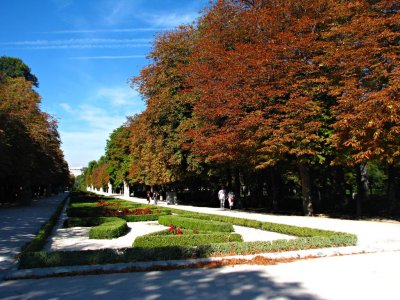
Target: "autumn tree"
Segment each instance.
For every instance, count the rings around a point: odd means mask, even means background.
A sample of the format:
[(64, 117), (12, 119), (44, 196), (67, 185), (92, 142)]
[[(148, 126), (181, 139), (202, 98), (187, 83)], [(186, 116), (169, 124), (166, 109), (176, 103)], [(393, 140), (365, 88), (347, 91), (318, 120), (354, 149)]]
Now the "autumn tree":
[[(2, 78), (0, 85), (0, 183), (2, 200), (12, 202), (21, 201), (29, 201), (33, 194), (46, 192), (50, 193), (58, 187), (67, 185), (69, 181), (69, 171), (60, 147), (61, 142), (58, 134), (56, 121), (49, 115), (40, 110), (39, 105), (41, 100), (39, 94), (32, 88), (37, 82), (30, 73), (29, 68), (18, 59), (1, 57), (0, 61)], [(15, 65), (15, 70), (11, 67)]]
[(133, 176), (137, 178), (141, 168), (147, 175), (140, 180), (148, 185), (159, 184), (164, 184), (183, 180), (199, 170), (196, 160), (191, 153), (181, 146), (188, 142), (184, 134), (187, 130), (187, 121), (192, 117), (192, 95), (185, 93), (188, 89), (185, 71), (183, 69), (189, 62), (189, 55), (193, 50), (194, 30), (192, 26), (180, 26), (176, 30), (163, 33), (156, 38), (152, 52), (148, 56), (152, 63), (142, 70), (139, 76), (132, 78), (132, 85), (137, 88), (144, 98), (147, 105), (146, 111), (142, 113), (132, 127), (133, 151), (134, 159), (132, 168)]
[(123, 185), (124, 181), (127, 181), (128, 177), (129, 169), (131, 164), (130, 147), (130, 141), (129, 120), (127, 123), (114, 130), (111, 134), (109, 139), (107, 142), (105, 150), (105, 159), (107, 162), (107, 167), (106, 171), (109, 176), (110, 182), (114, 187)]
[[(331, 70), (331, 77), (332, 95), (338, 98), (338, 104), (333, 111), (337, 119), (333, 126), (335, 133), (333, 137), (334, 145), (342, 152), (338, 160), (346, 164), (356, 166), (358, 178), (358, 214), (361, 214), (361, 202), (366, 200), (368, 195), (367, 162), (372, 161), (377, 161), (393, 170), (398, 164), (400, 152), (399, 153), (400, 107), (398, 102), (399, 94), (399, 43), (400, 35), (398, 23), (399, 17), (399, 1), (348, 1), (343, 3), (339, 3), (326, 15), (331, 27), (324, 37), (327, 42), (325, 62), (327, 68)], [(391, 177), (389, 183), (390, 190), (394, 191)], [(392, 203), (396, 195), (392, 195)]]

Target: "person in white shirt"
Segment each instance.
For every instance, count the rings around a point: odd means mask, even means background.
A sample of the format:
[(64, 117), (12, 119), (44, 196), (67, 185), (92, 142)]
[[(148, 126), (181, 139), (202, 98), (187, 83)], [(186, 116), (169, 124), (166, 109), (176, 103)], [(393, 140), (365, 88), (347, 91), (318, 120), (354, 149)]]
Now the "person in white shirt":
[(218, 194), (218, 198), (220, 201), (220, 208), (223, 209), (224, 209), (226, 197), (227, 197), (226, 191), (223, 187), (219, 190)]

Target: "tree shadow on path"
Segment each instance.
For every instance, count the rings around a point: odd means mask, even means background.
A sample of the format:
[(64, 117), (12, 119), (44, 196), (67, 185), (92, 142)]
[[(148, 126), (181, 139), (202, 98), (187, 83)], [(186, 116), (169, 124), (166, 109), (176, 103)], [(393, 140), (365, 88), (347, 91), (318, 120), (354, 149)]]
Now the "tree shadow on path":
[(311, 294), (303, 288), (299, 282), (282, 283), (275, 280), (259, 267), (255, 266), (240, 266), (217, 269), (199, 269), (164, 271), (159, 271), (119, 274), (54, 278), (35, 280), (4, 281), (0, 286), (2, 293), (2, 299), (94, 299), (203, 299), (294, 299), (313, 300), (322, 299), (317, 296)]

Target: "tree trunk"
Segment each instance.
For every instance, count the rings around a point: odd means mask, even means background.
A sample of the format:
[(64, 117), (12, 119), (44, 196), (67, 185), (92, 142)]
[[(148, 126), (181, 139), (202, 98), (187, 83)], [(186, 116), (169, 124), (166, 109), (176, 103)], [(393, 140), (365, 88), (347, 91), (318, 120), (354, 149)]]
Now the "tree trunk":
[(279, 174), (274, 166), (273, 168), (271, 168), (270, 176), (271, 180), (272, 198), (272, 208), (274, 213), (276, 213), (278, 210), (278, 204), (279, 186), (279, 177), (278, 179)]
[(369, 188), (368, 175), (367, 163), (362, 163), (357, 166), (356, 171), (357, 188), (356, 207), (356, 216), (361, 219), (362, 213), (362, 203), (368, 200), (368, 192)]
[[(335, 168), (335, 184), (336, 188), (335, 193), (337, 201), (338, 200), (340, 208), (344, 208), (344, 206), (346, 202), (346, 195), (345, 178), (344, 171), (342, 166), (338, 166), (336, 167)], [(338, 207), (335, 204), (336, 208)]]
[(237, 197), (241, 196), (240, 195), (240, 174), (238, 170), (237, 169), (233, 169), (231, 172), (231, 184), (232, 190), (236, 196)]
[(20, 199), (22, 204), (26, 205), (31, 203), (32, 198), (31, 185), (29, 181), (26, 181), (25, 183), (21, 185), (20, 190)]
[(306, 163), (300, 163), (299, 168), (301, 180), (302, 191), (303, 207), (303, 211), (306, 216), (312, 216), (313, 214), (313, 207), (311, 195), (311, 187), (310, 172), (309, 165)]
[(389, 200), (388, 207), (389, 211), (392, 212), (397, 208), (397, 180), (398, 170), (395, 166), (391, 165), (389, 166), (388, 167), (388, 177), (387, 192), (388, 202)]

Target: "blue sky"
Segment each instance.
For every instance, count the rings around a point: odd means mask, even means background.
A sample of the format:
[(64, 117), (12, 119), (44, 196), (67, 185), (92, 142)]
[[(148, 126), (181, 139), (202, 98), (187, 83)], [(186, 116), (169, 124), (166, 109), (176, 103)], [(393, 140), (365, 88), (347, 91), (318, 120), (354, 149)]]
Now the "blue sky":
[(191, 22), (199, 16), (199, 11), (208, 4), (208, 0), (9, 0), (0, 0), (0, 56), (8, 56), (21, 58), (39, 79), (38, 93), (42, 96), (42, 109), (58, 119), (63, 151), (70, 167), (86, 166), (90, 160), (96, 160), (103, 154), (106, 141), (112, 131), (125, 122), (126, 117), (143, 111), (145, 107), (143, 101), (136, 91), (129, 87), (129, 79), (137, 75), (148, 62), (145, 57), (151, 50), (153, 40), (157, 33), (174, 28), (178, 25)]

